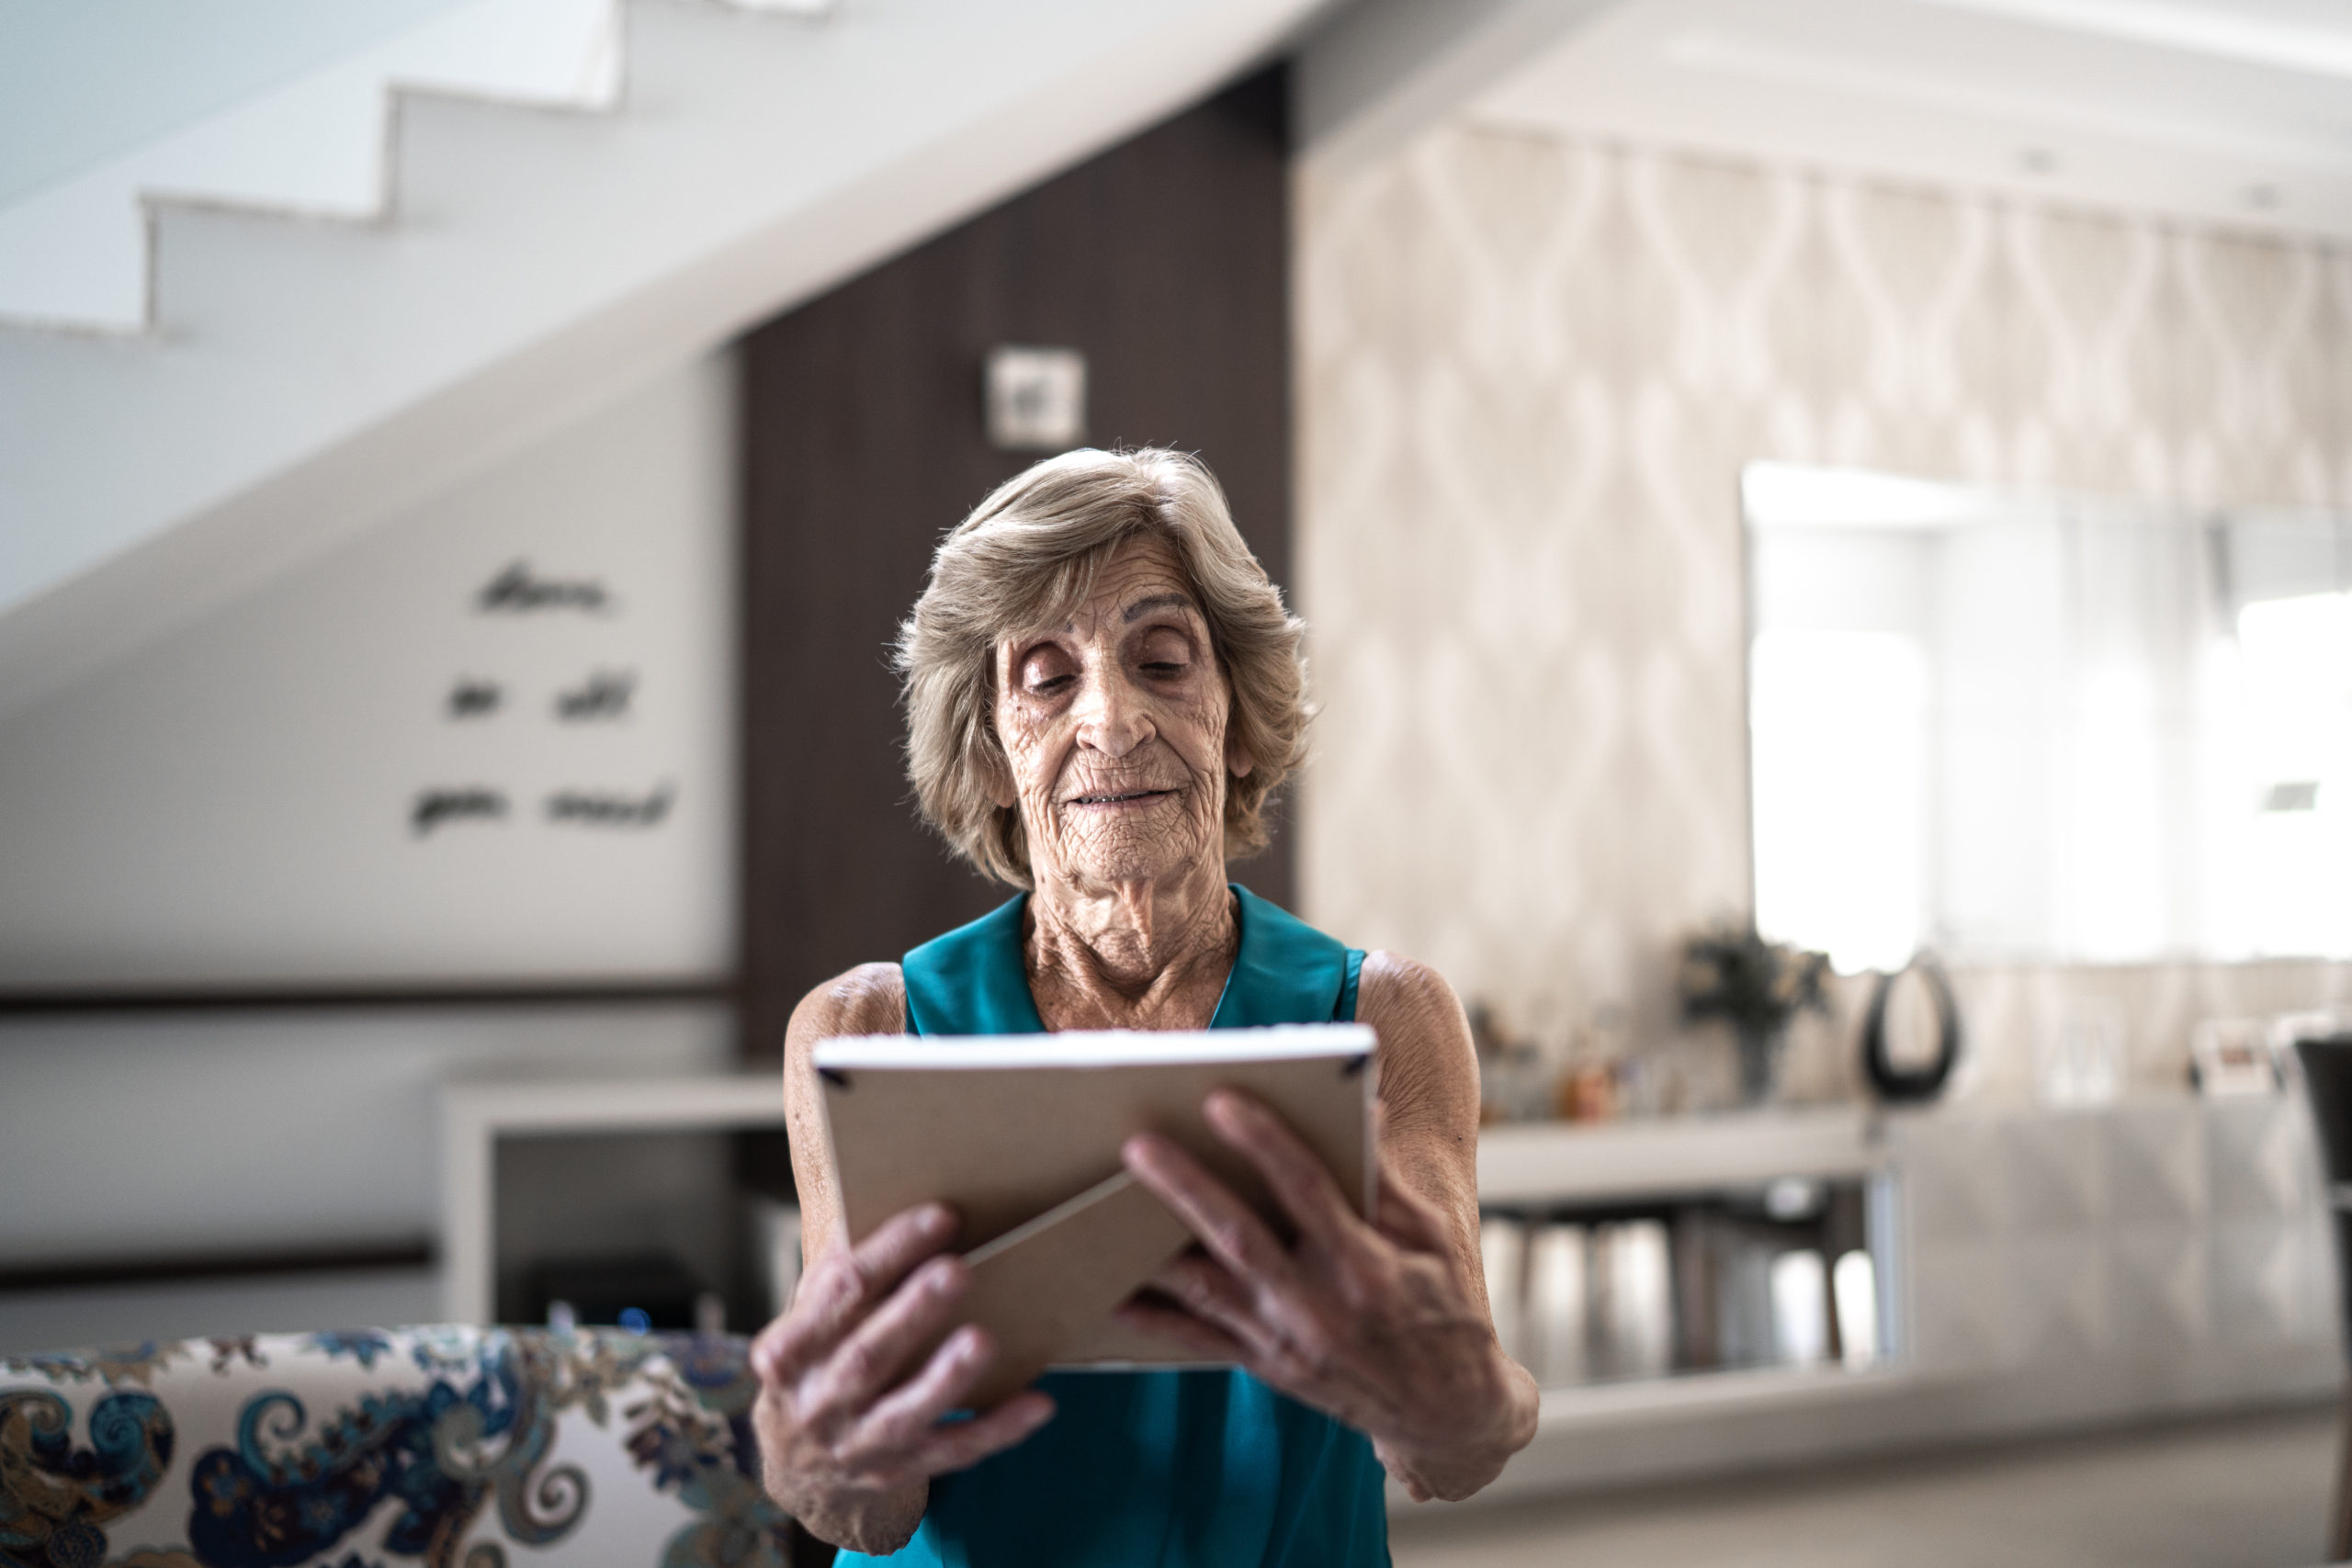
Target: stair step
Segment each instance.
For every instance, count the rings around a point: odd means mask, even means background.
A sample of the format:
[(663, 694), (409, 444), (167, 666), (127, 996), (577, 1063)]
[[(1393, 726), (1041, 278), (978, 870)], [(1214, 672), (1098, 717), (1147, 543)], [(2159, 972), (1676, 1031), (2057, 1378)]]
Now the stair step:
[(1320, 0), (857, 0), (812, 25), (797, 0), (621, 0), (618, 69), (608, 103), (493, 101), (476, 92), (401, 86), (387, 95), (376, 201), (269, 207), (242, 197), (149, 197), (145, 329), (110, 333), (0, 330), (0, 713), (13, 709), (461, 478), (510, 449), (1181, 107), (1274, 47)]
[(617, 0), (475, 0), (451, 13), (0, 209), (0, 323), (131, 333), (149, 324), (149, 252), (144, 209), (150, 198), (172, 196), (291, 216), (368, 217), (382, 212), (387, 195), (388, 102), (402, 86), (421, 87), (505, 103), (610, 107), (620, 79)]

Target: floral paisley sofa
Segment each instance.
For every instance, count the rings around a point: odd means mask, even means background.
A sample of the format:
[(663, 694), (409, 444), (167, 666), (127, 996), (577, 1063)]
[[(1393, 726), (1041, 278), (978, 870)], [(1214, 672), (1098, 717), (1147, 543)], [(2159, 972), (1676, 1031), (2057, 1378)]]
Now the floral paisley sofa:
[(755, 1389), (741, 1337), (581, 1330), (427, 1328), (155, 1342), (106, 1351), (0, 1358), (0, 1564), (22, 1568), (523, 1568), (524, 1563), (626, 1568), (787, 1568), (790, 1522), (764, 1498), (749, 1416)]

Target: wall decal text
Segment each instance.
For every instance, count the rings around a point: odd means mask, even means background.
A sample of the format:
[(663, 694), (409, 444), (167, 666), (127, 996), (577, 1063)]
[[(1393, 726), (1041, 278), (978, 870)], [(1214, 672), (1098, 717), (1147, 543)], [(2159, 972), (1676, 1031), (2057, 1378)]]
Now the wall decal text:
[(627, 716), (636, 679), (632, 671), (598, 671), (591, 674), (581, 686), (557, 694), (554, 709), (559, 719), (567, 722), (615, 721)]
[(528, 613), (549, 610), (575, 610), (600, 615), (611, 607), (612, 598), (601, 581), (592, 578), (566, 580), (534, 576), (527, 561), (517, 559), (503, 569), (477, 595), (477, 608), (483, 613)]
[(546, 813), (551, 822), (605, 827), (652, 828), (663, 821), (673, 800), (673, 787), (665, 783), (645, 796), (635, 797), (613, 793), (579, 790), (561, 790), (547, 797)]
[(452, 720), (487, 716), (496, 712), (502, 705), (503, 696), (503, 687), (497, 682), (461, 677), (452, 687), (447, 700), (447, 714)]
[(477, 787), (424, 789), (416, 795), (411, 815), (412, 832), (422, 838), (446, 823), (466, 819), (502, 820), (507, 816), (508, 801), (503, 793), (494, 789)]

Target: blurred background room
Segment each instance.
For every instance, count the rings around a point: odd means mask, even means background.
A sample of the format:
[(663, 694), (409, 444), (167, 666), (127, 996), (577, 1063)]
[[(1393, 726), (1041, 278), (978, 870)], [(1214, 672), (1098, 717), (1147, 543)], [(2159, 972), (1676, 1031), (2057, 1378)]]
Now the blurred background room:
[(1432, 963), (1470, 1005), (1485, 1092), (1483, 1249), (1498, 1332), (1546, 1390), (1537, 1440), (1471, 1503), (1394, 1508), (1401, 1564), (2301, 1564), (2346, 1556), (2339, 1219), (2351, 1187), (2352, 855), (2352, 7), (2329, 0), (11, 0), (0, 35), (0, 1365), (66, 1348), (434, 1323), (754, 1331), (791, 1292), (799, 1235), (776, 1081), (784, 1020), (817, 980), (903, 950), (1001, 900), (916, 822), (886, 650), (943, 529), (1038, 456), (1093, 443), (1197, 450), (1311, 633), (1315, 757), (1242, 881), (1339, 937)]

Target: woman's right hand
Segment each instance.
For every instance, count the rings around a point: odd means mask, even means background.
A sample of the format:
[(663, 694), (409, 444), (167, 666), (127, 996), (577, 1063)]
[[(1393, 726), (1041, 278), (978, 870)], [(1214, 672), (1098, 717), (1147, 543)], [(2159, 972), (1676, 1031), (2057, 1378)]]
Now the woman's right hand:
[(969, 1284), (968, 1271), (944, 1250), (957, 1228), (955, 1215), (934, 1203), (899, 1213), (854, 1247), (834, 1245), (810, 1269), (790, 1310), (760, 1332), (749, 1354), (762, 1388), (753, 1411), (767, 1490), (775, 1502), (820, 1539), (877, 1555), (903, 1546), (922, 1517), (929, 1477), (967, 1467), (1026, 1438), (1054, 1414), (1051, 1398), (1032, 1390), (967, 1421), (942, 1424), (994, 1354), (985, 1331), (968, 1324), (942, 1337)]

